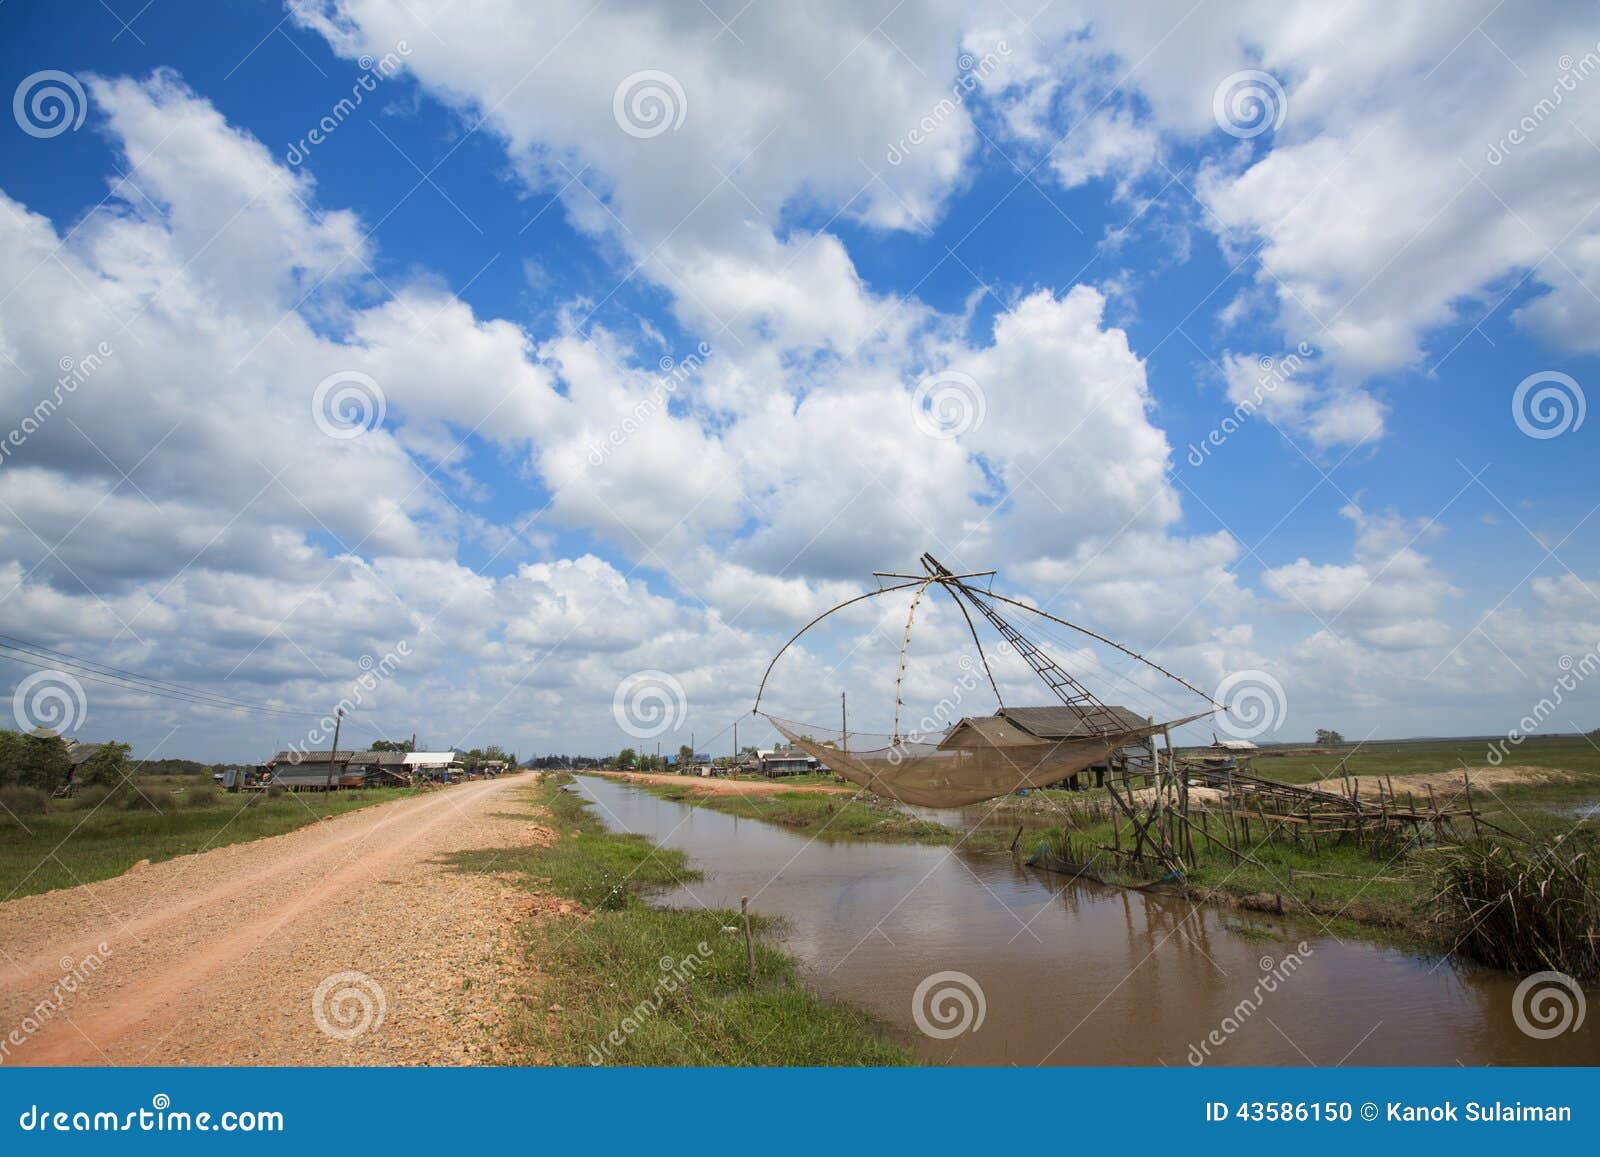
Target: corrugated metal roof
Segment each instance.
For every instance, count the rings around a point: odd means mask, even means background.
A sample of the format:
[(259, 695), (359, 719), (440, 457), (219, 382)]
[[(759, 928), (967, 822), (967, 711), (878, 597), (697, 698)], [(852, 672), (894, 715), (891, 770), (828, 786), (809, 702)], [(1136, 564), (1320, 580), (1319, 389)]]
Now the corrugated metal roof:
[(106, 743), (100, 742), (91, 743), (75, 742), (69, 748), (68, 753), (72, 766), (77, 767), (84, 763), (103, 747)]
[(268, 763), (296, 766), (319, 763), (325, 764), (331, 761), (341, 763), (355, 763), (359, 765), (398, 766), (407, 762), (405, 752), (380, 752), (340, 749), (336, 752), (328, 750), (314, 751), (278, 751)]
[(315, 763), (344, 762), (361, 753), (354, 750), (340, 749), (336, 751), (327, 750), (313, 751), (305, 751), (283, 750), (276, 753), (268, 763), (285, 764), (302, 765)]
[[(1057, 705), (1049, 706), (1002, 708), (998, 714), (1038, 738), (1047, 739), (1077, 738), (1105, 733), (1106, 729), (1102, 724), (1095, 722), (1096, 710)], [(1152, 721), (1124, 707), (1107, 705), (1106, 710), (1126, 729), (1133, 730), (1148, 726)]]

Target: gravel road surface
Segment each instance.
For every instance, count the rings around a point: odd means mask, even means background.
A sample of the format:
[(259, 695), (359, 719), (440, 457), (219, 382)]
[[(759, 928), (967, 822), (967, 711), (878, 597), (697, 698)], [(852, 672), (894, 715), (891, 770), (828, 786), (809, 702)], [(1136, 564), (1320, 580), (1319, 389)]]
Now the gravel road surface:
[(150, 865), (115, 879), (0, 903), (0, 1062), (11, 1064), (347, 1065), (502, 1063), (501, 1033), (513, 1002), (529, 999), (517, 928), (531, 918), (578, 916), (578, 906), (517, 888), (508, 872), (457, 870), (450, 860), (454, 853), (524, 847), (549, 841), (524, 793), (526, 775), (460, 785), (316, 822), (295, 832)]

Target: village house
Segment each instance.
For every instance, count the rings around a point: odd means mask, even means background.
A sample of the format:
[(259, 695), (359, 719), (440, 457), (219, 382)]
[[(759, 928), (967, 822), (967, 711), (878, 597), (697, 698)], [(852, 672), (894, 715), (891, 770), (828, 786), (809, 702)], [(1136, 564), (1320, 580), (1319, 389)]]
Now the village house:
[[(943, 748), (1006, 748), (1090, 738), (1106, 730), (1106, 721), (1098, 709), (1063, 706), (1003, 707), (993, 716), (962, 718), (938, 745)], [(1095, 786), (1103, 786), (1106, 773), (1113, 771), (1139, 775), (1152, 775), (1155, 767), (1155, 738), (1150, 737), (1120, 746), (1103, 762), (1084, 769), (1095, 774)], [(1112, 716), (1117, 729), (1135, 730), (1149, 726), (1152, 721), (1123, 706), (1107, 706), (1104, 710)], [(1079, 785), (1078, 773), (1067, 777), (1064, 785), (1075, 791)]]

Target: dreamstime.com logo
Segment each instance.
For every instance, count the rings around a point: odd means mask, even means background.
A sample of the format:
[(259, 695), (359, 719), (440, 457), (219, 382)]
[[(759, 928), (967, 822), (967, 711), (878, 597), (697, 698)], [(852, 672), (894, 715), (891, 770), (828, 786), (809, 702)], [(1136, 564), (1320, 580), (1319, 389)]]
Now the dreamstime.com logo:
[(1518, 747), (1531, 736), (1568, 701), (1584, 682), (1600, 671), (1600, 643), (1576, 660), (1564, 653), (1556, 662), (1560, 673), (1553, 681), (1549, 693), (1538, 701), (1501, 740), (1492, 742), (1487, 751), (1487, 761), (1494, 766), (1500, 766), (1513, 749)]
[(127, 1111), (54, 1109), (33, 1103), (18, 1116), (18, 1126), (24, 1133), (113, 1133), (266, 1132), (281, 1133), (285, 1131), (284, 1113), (276, 1110), (226, 1110), (219, 1113), (173, 1109), (171, 1096), (158, 1092), (151, 1098), (150, 1107)]
[(1600, 42), (1595, 47), (1576, 60), (1569, 54), (1563, 54), (1557, 61), (1558, 75), (1550, 87), (1549, 95), (1541, 98), (1503, 135), (1488, 148), (1484, 159), (1492, 166), (1502, 165), (1513, 150), (1533, 137), (1545, 122), (1555, 116), (1557, 109), (1565, 103), (1567, 96), (1577, 91), (1581, 83), (1600, 71)]
[(665, 354), (658, 363), (661, 373), (648, 395), (638, 401), (619, 423), (612, 426), (600, 440), (590, 443), (588, 458), (591, 465), (599, 467), (614, 450), (618, 449), (658, 413), (667, 409), (671, 398), (685, 381), (698, 372), (712, 351), (710, 344), (702, 341), (690, 355), (679, 361)]
[(1190, 442), (1186, 457), (1191, 466), (1198, 468), (1206, 462), (1214, 448), (1219, 448), (1280, 388), (1300, 371), (1314, 352), (1309, 343), (1301, 342), (1295, 350), (1280, 358), (1264, 355), (1255, 361), (1258, 372), (1255, 386), (1249, 394), (1238, 400), (1232, 412), (1197, 443)]
[(0, 463), (4, 463), (63, 406), (67, 399), (103, 367), (114, 352), (109, 343), (102, 341), (92, 350), (77, 360), (70, 356), (62, 356), (57, 363), (61, 373), (51, 393), (39, 399), (34, 406), (0, 442)]
[(325, 377), (315, 388), (312, 398), (312, 416), (319, 429), (329, 437), (341, 440), (355, 439), (381, 427), (386, 413), (386, 396), (373, 377), (360, 371), (342, 370)]
[[(962, 708), (968, 694), (981, 687), (977, 664), (970, 655), (963, 654), (958, 662), (963, 673), (955, 682), (950, 693), (942, 699), (909, 730), (897, 737), (886, 758), (891, 766), (897, 766), (915, 754), (916, 747), (932, 741), (966, 714)], [(997, 655), (1013, 653), (1009, 643), (1002, 641), (992, 652)]]
[(1586, 999), (1581, 987), (1573, 977), (1557, 971), (1542, 971), (1529, 976), (1520, 982), (1512, 996), (1512, 1017), (1519, 1030), (1533, 1039), (1551, 1039), (1564, 1033), (1580, 1031), (1586, 1016)]
[(687, 113), (687, 96), (681, 84), (672, 74), (660, 70), (648, 69), (632, 73), (618, 84), (613, 96), (613, 112), (616, 123), (627, 134), (638, 139), (650, 139), (682, 127)]
[(681, 727), (686, 720), (688, 709), (687, 695), (681, 683), (672, 675), (664, 671), (652, 669), (630, 674), (617, 685), (613, 701), (613, 716), (619, 728), (636, 739), (650, 740)]
[(932, 1039), (947, 1040), (980, 1029), (986, 1017), (986, 998), (980, 983), (964, 972), (950, 970), (931, 974), (918, 984), (912, 996), (912, 1018), (919, 1030)]
[(62, 957), (59, 962), (62, 974), (46, 997), (35, 1004), (0, 1042), (0, 1065), (9, 1060), (13, 1049), (21, 1048), (27, 1041), (38, 1033), (62, 1011), (68, 998), (87, 986), (91, 979), (105, 964), (112, 951), (108, 943), (102, 942), (94, 950), (75, 962), (71, 957)]
[(1011, 51), (1006, 41), (1002, 39), (996, 42), (995, 49), (978, 58), (964, 50), (957, 59), (958, 76), (950, 91), (950, 95), (940, 99), (898, 140), (887, 147), (886, 160), (892, 167), (904, 162), (913, 150), (929, 140), (963, 107), (968, 96), (984, 82), (999, 66), (999, 58), (1010, 57)]
[(1274, 75), (1260, 70), (1251, 69), (1238, 71), (1224, 78), (1214, 91), (1213, 112), (1216, 123), (1226, 133), (1240, 139), (1250, 139), (1280, 128), (1287, 114), (1288, 100), (1285, 91)]
[(348, 970), (329, 975), (317, 985), (311, 1000), (313, 1018), (319, 1030), (337, 1040), (348, 1041), (381, 1029), (387, 1010), (386, 995), (383, 988), (374, 978), (360, 971)]
[(711, 959), (711, 946), (702, 940), (696, 947), (696, 951), (676, 959), (670, 956), (662, 956), (658, 963), (660, 975), (649, 997), (642, 1000), (627, 1013), (617, 1027), (611, 1030), (598, 1045), (590, 1045), (588, 1060), (592, 1067), (601, 1065), (626, 1044), (629, 1038), (653, 1018), (672, 995), (688, 985)]
[(976, 431), (982, 424), (986, 415), (986, 396), (979, 384), (969, 375), (955, 370), (946, 370), (922, 379), (913, 394), (911, 401), (913, 419), (919, 429), (930, 437), (948, 439)]
[(1301, 941), (1278, 961), (1264, 955), (1259, 962), (1261, 975), (1250, 992), (1239, 1001), (1206, 1036), (1201, 1042), (1189, 1046), (1186, 1058), (1192, 1067), (1202, 1066), (1214, 1050), (1220, 1048), (1248, 1023), (1250, 1019), (1264, 1004), (1266, 997), (1274, 993), (1297, 972), (1314, 951), (1306, 941)]
[(20, 681), (15, 690), (12, 701), (14, 718), (20, 730), (26, 733), (46, 733), (60, 735), (77, 730), (87, 718), (87, 698), (82, 684), (68, 672), (52, 669), (34, 672)]
[(59, 70), (48, 69), (31, 73), (18, 84), (13, 96), (13, 112), (16, 123), (26, 134), (41, 139), (53, 138), (69, 131), (75, 131), (84, 123), (88, 102), (83, 87), (73, 75)]
[(300, 140), (289, 145), (284, 158), (290, 166), (300, 166), (314, 148), (324, 142), (364, 103), (365, 97), (375, 91), (381, 82), (398, 74), (404, 68), (404, 61), (412, 53), (406, 40), (399, 40), (395, 49), (378, 59), (364, 53), (357, 62), (361, 72), (351, 87), (349, 96), (338, 100)]
[(362, 654), (357, 663), (362, 673), (352, 682), (352, 691), (337, 703), (335, 713), (324, 716), (307, 733), (304, 744), (290, 743), (289, 748), (291, 763), (300, 763), (310, 752), (323, 750), (323, 746), (338, 729), (338, 713), (351, 714), (365, 703), (367, 695), (374, 692), (397, 672), (403, 660), (412, 654), (409, 641), (401, 640), (396, 647), (375, 661), (370, 654)]
[(1584, 393), (1578, 382), (1568, 374), (1547, 370), (1532, 374), (1522, 380), (1513, 393), (1511, 404), (1512, 416), (1519, 430), (1531, 439), (1547, 440), (1581, 428), (1586, 414), (1586, 401)]
[(1277, 729), (1286, 720), (1287, 700), (1285, 689), (1273, 675), (1260, 670), (1252, 669), (1232, 673), (1223, 679), (1213, 696), (1214, 701), (1223, 704), (1226, 708), (1218, 722), (1219, 728), (1235, 739), (1251, 740)]

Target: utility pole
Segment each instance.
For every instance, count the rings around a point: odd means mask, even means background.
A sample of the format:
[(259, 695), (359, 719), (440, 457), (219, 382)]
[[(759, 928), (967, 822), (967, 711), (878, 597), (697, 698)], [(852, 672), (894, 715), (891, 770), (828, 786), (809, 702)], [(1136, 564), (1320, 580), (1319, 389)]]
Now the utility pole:
[(848, 738), (847, 715), (846, 693), (841, 691), (841, 751), (848, 751)]
[(733, 756), (729, 771), (730, 775), (736, 770), (738, 762), (739, 752), (737, 733), (737, 718), (733, 724)]
[(330, 791), (333, 786), (340, 731), (342, 720), (343, 710), (340, 706), (336, 711), (336, 723), (333, 741), (333, 748), (330, 754), (327, 786)]

